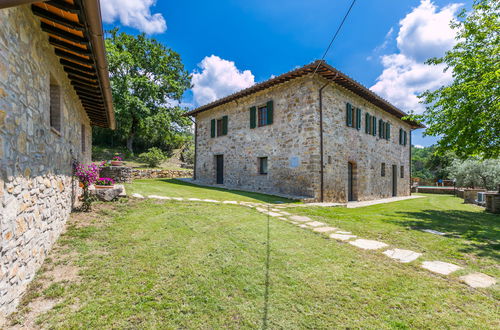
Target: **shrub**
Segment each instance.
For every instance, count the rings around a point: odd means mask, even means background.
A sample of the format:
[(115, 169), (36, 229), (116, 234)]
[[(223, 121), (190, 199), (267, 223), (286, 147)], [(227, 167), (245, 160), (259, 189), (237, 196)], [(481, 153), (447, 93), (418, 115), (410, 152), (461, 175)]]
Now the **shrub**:
[(149, 149), (148, 150), (148, 151), (139, 155), (139, 159), (143, 162), (147, 163), (149, 167), (158, 167), (166, 158), (166, 157), (163, 152), (159, 148), (153, 147)]
[(189, 145), (185, 147), (182, 151), (181, 156), (181, 160), (185, 163), (189, 165), (193, 165), (194, 163), (194, 157), (195, 153), (194, 146), (193, 144), (189, 144)]

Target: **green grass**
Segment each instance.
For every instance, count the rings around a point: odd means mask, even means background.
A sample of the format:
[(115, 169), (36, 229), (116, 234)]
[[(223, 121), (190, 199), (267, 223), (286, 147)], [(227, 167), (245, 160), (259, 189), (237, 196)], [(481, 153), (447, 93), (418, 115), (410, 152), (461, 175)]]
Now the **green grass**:
[(126, 185), (127, 194), (139, 193), (145, 196), (150, 195), (158, 195), (171, 197), (198, 198), (204, 199), (227, 200), (240, 201), (259, 202), (274, 203), (278, 202), (283, 203), (293, 203), (296, 202), (288, 199), (270, 195), (234, 190), (230, 190), (222, 188), (198, 186), (184, 181), (173, 179), (143, 179), (139, 180), (134, 180), (133, 184)]
[[(275, 328), (356, 328), (389, 329), (426, 328), (499, 328), (497, 288), (472, 289), (459, 282), (455, 276), (438, 276), (420, 268), (417, 263), (400, 264), (377, 252), (360, 250), (348, 244), (338, 242), (273, 218), (269, 219), (255, 210), (239, 206), (192, 202), (142, 200), (114, 204), (114, 210), (96, 213), (90, 227), (75, 226), (74, 219), (59, 241), (66, 253), (75, 253), (74, 262), (81, 267), (81, 280), (64, 288), (61, 302), (53, 309), (39, 318), (40, 325), (47, 328)], [(328, 222), (368, 238), (375, 238), (424, 252), (426, 257), (435, 255), (421, 248), (439, 247), (439, 256), (467, 263), (478, 259), (478, 267), (494, 269), (498, 260), (493, 247), (487, 248), (479, 244), (498, 240), (498, 229), (494, 218), (469, 205), (461, 205), (455, 198), (446, 196), (430, 196), (426, 198), (356, 209), (334, 208), (293, 208), (293, 213), (307, 214), (317, 220)], [(236, 200), (247, 196), (207, 188), (204, 194), (191, 186), (179, 185), (183, 198), (190, 192), (200, 197)], [(420, 226), (462, 234), (455, 238), (433, 236), (409, 228)], [(139, 181), (127, 188), (144, 193), (147, 186)], [(168, 183), (162, 195), (171, 196), (174, 183)], [(472, 242), (467, 252), (461, 250), (466, 241)], [(61, 292), (56, 285), (52, 291)]]

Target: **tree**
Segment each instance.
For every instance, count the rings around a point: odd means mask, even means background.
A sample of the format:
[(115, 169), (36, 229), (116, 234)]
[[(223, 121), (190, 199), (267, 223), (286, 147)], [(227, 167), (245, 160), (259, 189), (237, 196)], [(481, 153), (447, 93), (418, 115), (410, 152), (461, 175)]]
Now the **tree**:
[(496, 189), (498, 184), (500, 184), (500, 162), (495, 159), (490, 159), (482, 161), (477, 159), (468, 159), (466, 160), (455, 160), (448, 169), (450, 176), (457, 180), (457, 185), (467, 187), (481, 187), (492, 190)]
[(483, 158), (498, 158), (500, 154), (500, 51), (500, 1), (488, 0), (475, 0), (472, 12), (468, 13), (462, 11), (458, 16), (458, 20), (451, 23), (451, 27), (457, 30), (457, 44), (441, 58), (432, 58), (426, 62), (434, 65), (446, 63), (446, 70), (452, 70), (453, 80), (448, 86), (444, 86), (434, 91), (426, 91), (420, 96), (426, 105), (426, 110), (423, 115), (413, 116), (418, 120), (423, 120), (428, 127), (425, 135), (442, 136), (438, 143), (440, 152), (452, 150), (461, 158), (476, 156)]
[[(150, 146), (156, 146), (163, 147), (176, 141), (180, 135), (184, 135), (191, 125), (189, 119), (182, 116), (184, 112), (179, 106), (181, 98), (186, 89), (191, 87), (189, 74), (184, 68), (179, 54), (166, 47), (157, 41), (142, 34), (134, 36), (123, 33), (118, 33), (118, 29), (112, 29), (106, 41), (107, 55), (109, 66), (111, 84), (117, 124), (117, 129), (110, 138), (125, 144), (132, 153), (136, 141), (143, 144), (144, 149)], [(96, 139), (109, 138), (109, 133), (96, 131)]]
[(449, 178), (449, 172), (448, 168), (456, 157), (452, 152), (448, 152), (441, 154), (436, 152), (437, 149), (435, 145), (432, 146), (421, 148), (412, 147), (412, 177), (417, 177), (424, 180), (437, 179), (445, 179)]

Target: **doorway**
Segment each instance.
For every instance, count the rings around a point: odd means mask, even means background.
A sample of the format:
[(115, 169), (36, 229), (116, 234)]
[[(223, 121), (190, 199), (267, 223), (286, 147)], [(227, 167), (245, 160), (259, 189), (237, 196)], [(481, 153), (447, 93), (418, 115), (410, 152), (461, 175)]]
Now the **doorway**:
[(355, 183), (355, 166), (352, 162), (348, 162), (348, 194), (347, 192), (348, 201), (352, 201), (356, 200), (355, 197), (355, 193), (354, 189)]
[(393, 197), (397, 196), (397, 167), (396, 165), (392, 165), (392, 195)]
[(216, 155), (216, 183), (218, 184), (222, 184), (224, 183), (224, 179), (223, 175), (224, 171), (223, 172), (224, 162), (223, 155)]

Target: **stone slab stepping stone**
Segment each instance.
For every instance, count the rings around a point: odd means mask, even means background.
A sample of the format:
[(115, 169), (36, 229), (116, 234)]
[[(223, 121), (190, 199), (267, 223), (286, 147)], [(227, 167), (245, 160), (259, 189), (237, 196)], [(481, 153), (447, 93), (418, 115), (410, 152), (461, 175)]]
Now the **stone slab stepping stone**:
[(336, 233), (341, 234), (347, 234), (345, 235), (353, 234), (351, 232), (347, 231), (345, 231), (337, 230)]
[(321, 233), (325, 233), (334, 231), (337, 229), (333, 227), (316, 227), (318, 228), (314, 228), (313, 231)]
[(219, 203), (220, 203), (220, 201), (209, 199), (203, 199), (204, 202)]
[(177, 197), (172, 197), (171, 199), (179, 201), (183, 201), (184, 199), (185, 198)]
[(306, 223), (306, 225), (312, 227), (316, 227), (325, 226), (326, 224), (321, 222), (315, 221), (310, 222)]
[(131, 196), (135, 198), (144, 199), (144, 196), (138, 193), (133, 193)]
[(338, 234), (334, 233), (336, 234), (331, 234), (329, 237), (333, 239), (344, 241), (346, 241), (350, 239), (358, 237), (356, 235)]
[(263, 213), (267, 213), (268, 211), (268, 210), (263, 208), (257, 207), (256, 210)]
[(430, 271), (441, 274), (446, 275), (447, 275), (458, 270), (462, 268), (462, 267), (453, 264), (440, 261), (424, 261), (421, 267)]
[(288, 221), (288, 219), (284, 217), (279, 217), (278, 219), (285, 221)]
[(298, 224), (298, 226), (302, 228), (306, 228), (309, 229), (309, 227), (307, 225), (303, 224)]
[(407, 263), (415, 260), (421, 256), (423, 254), (409, 250), (399, 249), (395, 248), (397, 249), (388, 250), (382, 253), (389, 257), (393, 259), (395, 259), (403, 263)]
[(422, 229), (421, 231), (433, 234), (442, 236), (446, 235), (446, 233), (437, 231), (436, 230), (428, 229)]
[(474, 288), (486, 288), (495, 284), (496, 284), (496, 280), (492, 277), (482, 273), (473, 273), (471, 274), (465, 275), (460, 277), (460, 281), (461, 280), (470, 286)]
[(370, 250), (374, 250), (386, 247), (388, 246), (388, 244), (381, 242), (373, 240), (362, 239), (358, 239), (350, 242), (348, 243), (352, 245), (358, 247), (362, 249)]
[(291, 213), (284, 211), (280, 210), (280, 211), (283, 215), (290, 216), (291, 214)]
[(165, 200), (169, 200), (172, 198), (164, 196), (153, 195), (149, 195), (148, 198), (155, 199)]
[(223, 201), (224, 204), (238, 204), (238, 202), (236, 201)]
[(302, 216), (294, 215), (289, 218), (294, 221), (305, 222), (313, 220), (309, 218), (310, 217), (304, 216)]
[(203, 201), (201, 199), (197, 198), (188, 198), (189, 201)]
[(281, 217), (282, 215), (281, 213), (271, 212), (266, 213), (270, 216), (275, 217)]

